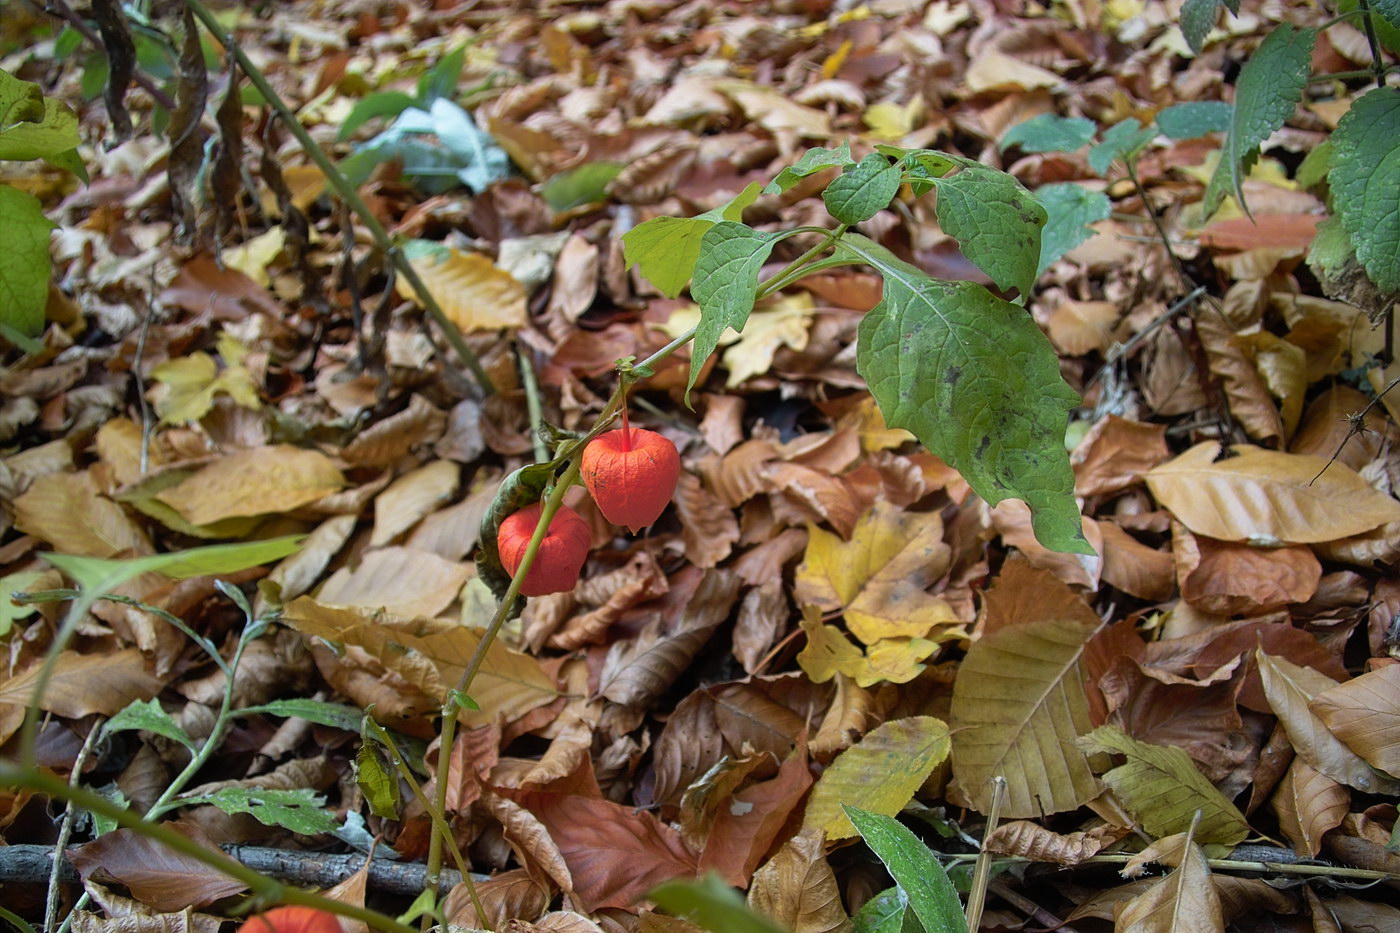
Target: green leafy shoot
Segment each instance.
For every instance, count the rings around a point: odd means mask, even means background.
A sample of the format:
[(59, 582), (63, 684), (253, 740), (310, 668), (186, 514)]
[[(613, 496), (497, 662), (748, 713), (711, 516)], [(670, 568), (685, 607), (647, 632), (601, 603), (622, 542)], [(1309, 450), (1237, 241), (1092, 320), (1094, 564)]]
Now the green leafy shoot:
[(1037, 276), (1068, 252), (1088, 239), (1093, 234), (1090, 225), (1108, 218), (1111, 211), (1111, 203), (1104, 192), (1092, 190), (1072, 182), (1043, 185), (1034, 194), (1045, 210), (1048, 218), (1041, 236), (1041, 253), (1037, 268)]
[(1353, 103), (1331, 138), (1333, 150), (1328, 178), (1336, 211), (1355, 249), (1356, 257), (1372, 281), (1384, 292), (1400, 292), (1400, 89), (1386, 87), (1372, 90)]
[(967, 924), (959, 897), (943, 868), (931, 851), (909, 830), (892, 817), (872, 813), (844, 804), (843, 809), (866, 843), (880, 859), (907, 897), (910, 905), (927, 933), (967, 933)]
[(779, 194), (787, 191), (803, 178), (820, 171), (831, 168), (844, 168), (855, 163), (850, 151), (848, 139), (836, 148), (811, 148), (796, 163), (783, 169), (768, 186), (763, 189), (763, 194)]
[(288, 556), (299, 548), (305, 536), (296, 535), (260, 541), (229, 543), (123, 560), (105, 559), (63, 554), (43, 554), (44, 559), (87, 590), (107, 592), (145, 573), (157, 573), (178, 580), (200, 576), (232, 574)]
[(1037, 153), (1057, 151), (1073, 152), (1088, 144), (1094, 137), (1098, 126), (1092, 121), (1082, 117), (1068, 118), (1048, 113), (1030, 119), (1014, 126), (1005, 133), (999, 145), (1001, 152), (1017, 145), (1025, 153)]
[(669, 913), (688, 920), (714, 933), (784, 933), (783, 928), (749, 908), (735, 890), (724, 883), (717, 875), (710, 873), (698, 881), (670, 881), (658, 886), (648, 893), (647, 898)]
[(1157, 135), (1156, 127), (1144, 127), (1134, 118), (1128, 118), (1116, 124), (1104, 133), (1101, 141), (1090, 150), (1089, 157), (1090, 167), (1101, 176), (1106, 173), (1114, 160), (1118, 159), (1131, 160)]
[(1230, 104), (1220, 101), (1197, 101), (1178, 104), (1165, 108), (1157, 114), (1156, 123), (1162, 134), (1172, 139), (1179, 140), (1200, 138), (1211, 133), (1228, 131), (1232, 112)]
[(265, 825), (282, 827), (303, 835), (313, 835), (333, 832), (338, 824), (333, 814), (325, 808), (325, 799), (308, 788), (292, 790), (269, 789), (254, 787), (226, 787), (209, 794), (180, 797), (178, 803), (182, 806), (211, 805), (228, 814), (249, 814)]

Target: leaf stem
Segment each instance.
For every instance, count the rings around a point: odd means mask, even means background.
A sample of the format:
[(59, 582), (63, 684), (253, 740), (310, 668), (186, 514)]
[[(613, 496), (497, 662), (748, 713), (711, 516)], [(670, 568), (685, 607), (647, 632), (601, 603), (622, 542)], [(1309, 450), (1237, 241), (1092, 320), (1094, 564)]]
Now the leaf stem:
[(70, 786), (60, 778), (0, 758), (0, 786), (30, 789), (56, 799), (68, 800), (91, 813), (109, 818), (121, 826), (132, 830), (245, 884), (263, 901), (310, 907), (362, 922), (386, 933), (416, 933), (412, 928), (374, 910), (337, 901), (285, 884), (244, 865), (221, 852), (208, 848), (164, 823), (150, 822), (139, 815), (79, 786)]
[(810, 262), (840, 239), (849, 227), (843, 223), (832, 230), (824, 232), (824, 238), (817, 244), (802, 254), (770, 278), (759, 284), (755, 294), (755, 302), (785, 287), (800, 278), (800, 273)]
[(1358, 0), (1358, 8), (1362, 15), (1363, 28), (1372, 57), (1372, 70), (1378, 89), (1386, 86), (1386, 70), (1373, 20), (1373, 14), (1369, 0)]
[(275, 110), (306, 153), (323, 173), (327, 181), (358, 216), (378, 247), (388, 255), (397, 270), (410, 284), (420, 302), (438, 326), (447, 341), (470, 371), (485, 394), (494, 394), (494, 384), (456, 325), (452, 323), (416, 271), (348, 180), (304, 127), (259, 69), (246, 55), (230, 34), (226, 31), (201, 0), (183, 0), (212, 37), (234, 56), (240, 67), (268, 104)]

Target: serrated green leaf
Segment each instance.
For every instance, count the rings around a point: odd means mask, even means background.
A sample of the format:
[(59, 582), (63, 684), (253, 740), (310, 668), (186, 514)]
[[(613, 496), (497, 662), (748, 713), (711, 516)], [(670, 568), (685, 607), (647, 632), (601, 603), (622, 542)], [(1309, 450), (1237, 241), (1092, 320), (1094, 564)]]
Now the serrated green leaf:
[(892, 817), (867, 812), (853, 806), (844, 806), (848, 817), (906, 895), (914, 912), (928, 933), (966, 933), (967, 925), (961, 902), (946, 873), (932, 852), (909, 830)]
[(1074, 743), (1088, 754), (1107, 753), (1125, 756), (1128, 761), (1104, 774), (1103, 778), (1126, 808), (1155, 839), (1186, 831), (1191, 825), (1197, 810), (1202, 812), (1194, 840), (1200, 843), (1233, 846), (1246, 838), (1250, 831), (1247, 821), (1234, 805), (1202, 774), (1182, 749), (1139, 742), (1116, 726), (1104, 725), (1078, 739)]
[(1194, 53), (1199, 54), (1202, 50), (1205, 38), (1214, 27), (1218, 16), (1220, 0), (1185, 0), (1181, 9), (1181, 28), (1188, 45)]
[(1384, 17), (1392, 26), (1400, 28), (1400, 0), (1371, 0), (1370, 7)]
[(1048, 218), (1041, 236), (1041, 253), (1037, 269), (1037, 276), (1053, 263), (1094, 234), (1089, 225), (1107, 218), (1111, 211), (1110, 201), (1102, 191), (1093, 191), (1073, 182), (1044, 185), (1034, 194), (1045, 209)]
[(298, 549), (306, 536), (296, 535), (261, 541), (243, 542), (208, 546), (126, 560), (101, 559), (84, 556), (46, 553), (41, 556), (84, 588), (107, 591), (145, 573), (155, 572), (174, 579), (186, 579), (199, 576), (231, 574), (286, 557)]
[(1082, 117), (1068, 118), (1046, 112), (1014, 126), (1005, 133), (999, 145), (999, 150), (1004, 151), (1014, 145), (1019, 146), (1024, 152), (1033, 153), (1056, 151), (1073, 152), (1088, 144), (1092, 139), (1097, 129), (1095, 122)]
[(1316, 37), (1316, 29), (1300, 29), (1285, 22), (1269, 33), (1240, 72), (1228, 131), (1219, 162), (1206, 190), (1203, 207), (1206, 216), (1213, 214), (1227, 193), (1233, 193), (1244, 212), (1249, 213), (1242, 191), (1242, 179), (1257, 158), (1261, 144), (1292, 115), (1308, 79), (1312, 51)]
[(901, 170), (880, 153), (872, 153), (829, 184), (823, 193), (823, 199), (830, 214), (842, 223), (852, 225), (868, 219), (889, 205), (901, 184)]
[(232, 715), (241, 716), (267, 714), (281, 717), (302, 719), (321, 725), (351, 731), (358, 730), (363, 713), (355, 707), (307, 698), (290, 698), (238, 709)]
[(1227, 132), (1232, 113), (1230, 104), (1222, 101), (1196, 101), (1169, 106), (1158, 113), (1156, 122), (1163, 135), (1178, 140), (1199, 138), (1214, 132)]
[(704, 234), (699, 258), (695, 265), (695, 281), (691, 291), (701, 311), (701, 317), (692, 346), (690, 372), (687, 384), (686, 401), (689, 406), (689, 394), (706, 360), (714, 350), (727, 327), (741, 333), (752, 310), (759, 273), (774, 246), (785, 235), (757, 231), (740, 223), (725, 221), (714, 225)]
[(1081, 403), (1078, 396), (1062, 379), (1055, 350), (1024, 309), (997, 298), (973, 282), (937, 282), (866, 237), (848, 233), (839, 248), (876, 268), (885, 277), (882, 301), (860, 322), (856, 369), (866, 380), (890, 426), (910, 429), (926, 447), (957, 469), (977, 493), (992, 505), (1006, 498), (1021, 498), (1030, 505), (1035, 536), (1046, 547), (1070, 553), (1092, 553), (1073, 494), (1073, 476), (1063, 441), (1070, 409)]
[(1331, 137), (1333, 151), (1328, 179), (1335, 210), (1346, 230), (1359, 262), (1373, 282), (1384, 291), (1400, 290), (1400, 90), (1387, 87), (1372, 90), (1354, 102)]
[(44, 216), (40, 202), (26, 192), (0, 183), (0, 216), (5, 219), (0, 225), (0, 322), (27, 336), (37, 336), (43, 329), (51, 265), (49, 249), (49, 234), (55, 225)]
[(133, 701), (106, 722), (104, 728), (108, 734), (128, 730), (142, 730), (163, 736), (180, 744), (192, 751), (196, 749), (195, 743), (173, 718), (155, 699)]
[(1029, 191), (1010, 175), (972, 160), (935, 153), (957, 164), (959, 171), (930, 179), (937, 190), (936, 214), (942, 229), (957, 240), (965, 256), (990, 277), (1002, 289), (1016, 288), (1023, 298), (1028, 297), (1034, 284), (1040, 252), (1041, 232), (1046, 220), (1045, 210)]
[(390, 819), (398, 819), (401, 798), (401, 791), (398, 774), (388, 764), (377, 747), (369, 741), (363, 741), (357, 753), (355, 767), (356, 784), (363, 793), (373, 815)]
[(881, 892), (868, 900), (852, 918), (852, 933), (923, 933), (923, 928), (909, 906), (908, 895), (897, 885)]
[(334, 831), (338, 824), (333, 814), (324, 808), (326, 800), (309, 789), (286, 790), (251, 787), (225, 787), (211, 794), (178, 798), (181, 806), (209, 804), (228, 814), (250, 814), (266, 826), (279, 826), (303, 835), (315, 835)]
[(762, 191), (766, 194), (775, 194), (787, 191), (802, 178), (825, 169), (835, 167), (845, 167), (854, 163), (848, 140), (835, 148), (827, 148), (815, 147), (810, 149), (791, 166), (784, 168)]
[(1112, 127), (1103, 134), (1102, 141), (1090, 150), (1088, 160), (1091, 168), (1100, 175), (1105, 174), (1115, 159), (1121, 158), (1126, 160), (1134, 158), (1139, 151), (1156, 136), (1157, 131), (1155, 127), (1144, 128), (1135, 118), (1127, 118)]
[(18, 79), (0, 69), (0, 160), (22, 161), (53, 158), (74, 149), (80, 142), (77, 116), (68, 106), (53, 98), (43, 96), (38, 85)]
[[(1382, 47), (1393, 54), (1400, 55), (1400, 0), (1371, 0), (1369, 5), (1373, 11), (1382, 15), (1372, 17), (1372, 26)], [(1338, 16), (1354, 12), (1361, 7), (1358, 0), (1336, 0), (1334, 12)], [(1362, 28), (1360, 20), (1352, 19), (1352, 24), (1357, 28)]]
[(712, 872), (699, 881), (678, 880), (666, 882), (652, 889), (646, 897), (668, 913), (688, 920), (714, 933), (783, 933), (782, 928), (747, 906), (741, 896)]

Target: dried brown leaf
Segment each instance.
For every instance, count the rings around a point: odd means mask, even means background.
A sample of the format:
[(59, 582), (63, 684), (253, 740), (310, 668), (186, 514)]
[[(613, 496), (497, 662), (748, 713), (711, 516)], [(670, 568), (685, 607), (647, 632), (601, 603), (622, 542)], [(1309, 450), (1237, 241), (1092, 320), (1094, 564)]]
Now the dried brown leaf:
[(783, 929), (798, 933), (844, 933), (852, 927), (842, 905), (837, 879), (826, 861), (822, 834), (817, 830), (806, 830), (785, 843), (772, 859), (755, 873), (748, 898), (750, 908), (778, 923)]
[(1076, 865), (1127, 835), (1126, 829), (1105, 824), (1092, 830), (1059, 834), (1027, 820), (1016, 820), (997, 827), (985, 840), (985, 850), (998, 854), (1024, 857), (1037, 862), (1047, 862), (1067, 866)]
[(1309, 708), (1340, 740), (1374, 767), (1393, 775), (1400, 774), (1400, 665), (1388, 664), (1318, 693), (1309, 704)]
[(729, 556), (740, 535), (738, 524), (731, 510), (713, 494), (702, 487), (699, 479), (692, 474), (684, 471), (680, 474), (673, 500), (681, 525), (687, 558), (698, 567), (711, 568)]
[(1340, 825), (1348, 810), (1350, 795), (1345, 787), (1322, 774), (1300, 759), (1295, 759), (1271, 797), (1271, 805), (1279, 820), (1280, 830), (1293, 845), (1295, 852), (1305, 858), (1315, 858), (1321, 850), (1323, 835)]

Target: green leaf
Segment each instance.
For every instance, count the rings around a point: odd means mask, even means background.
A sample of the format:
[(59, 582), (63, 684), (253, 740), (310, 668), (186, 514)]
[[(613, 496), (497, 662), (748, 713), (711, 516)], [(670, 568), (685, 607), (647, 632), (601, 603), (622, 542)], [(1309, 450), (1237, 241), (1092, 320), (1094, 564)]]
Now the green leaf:
[(606, 200), (606, 187), (625, 167), (619, 162), (599, 161), (585, 164), (569, 171), (554, 175), (541, 185), (540, 194), (553, 211), (560, 212)]
[(372, 742), (365, 740), (361, 745), (357, 753), (355, 765), (355, 777), (357, 785), (363, 793), (373, 815), (384, 818), (397, 819), (401, 802), (401, 791), (398, 774), (388, 765), (380, 751)]
[(1295, 173), (1295, 181), (1305, 190), (1313, 189), (1326, 179), (1329, 171), (1333, 149), (1332, 139), (1328, 138), (1316, 146), (1307, 153)]
[(1205, 38), (1214, 27), (1218, 16), (1220, 0), (1185, 0), (1181, 9), (1181, 28), (1188, 45), (1194, 53), (1199, 55), (1202, 50)]
[(42, 334), (51, 265), (49, 249), (49, 235), (54, 226), (43, 214), (40, 202), (28, 193), (0, 183), (0, 216), (5, 219), (0, 225), (0, 322), (27, 336)]
[(1383, 16), (1393, 27), (1400, 28), (1400, 0), (1371, 0), (1371, 7)]
[(364, 713), (355, 707), (307, 698), (292, 698), (272, 701), (268, 703), (242, 708), (234, 711), (233, 715), (246, 716), (265, 714), (288, 718), (298, 718), (321, 725), (351, 731), (357, 731)]
[(1242, 192), (1242, 179), (1257, 158), (1261, 144), (1292, 115), (1308, 79), (1311, 56), (1317, 33), (1315, 29), (1300, 29), (1285, 22), (1269, 33), (1240, 72), (1230, 124), (1219, 162), (1206, 190), (1203, 207), (1205, 216), (1213, 214), (1227, 193), (1233, 193), (1242, 209), (1249, 214)]
[(852, 918), (852, 933), (923, 933), (923, 928), (909, 906), (908, 895), (897, 885), (881, 892), (866, 902)]
[(901, 170), (880, 153), (871, 153), (828, 185), (823, 194), (823, 199), (830, 214), (843, 223), (852, 225), (868, 219), (889, 205), (901, 184)]
[(1156, 136), (1158, 130), (1154, 127), (1143, 128), (1135, 118), (1127, 118), (1112, 127), (1103, 134), (1102, 141), (1090, 150), (1088, 160), (1091, 168), (1100, 175), (1105, 174), (1115, 159), (1132, 159), (1148, 143)]
[(439, 98), (453, 99), (464, 66), (466, 50), (465, 44), (451, 51), (428, 70), (419, 80), (417, 89), (420, 104), (426, 105)]
[(787, 234), (762, 233), (740, 223), (725, 220), (712, 226), (703, 236), (700, 255), (695, 265), (695, 281), (691, 290), (702, 314), (691, 349), (691, 366), (685, 399), (689, 406), (689, 394), (706, 360), (714, 350), (726, 328), (732, 327), (736, 332), (742, 332), (753, 306), (759, 273), (775, 244)]
[(1400, 90), (1388, 86), (1372, 90), (1354, 102), (1331, 137), (1333, 152), (1328, 177), (1335, 209), (1350, 238), (1359, 262), (1373, 282), (1384, 291), (1400, 290)]
[(1229, 128), (1232, 110), (1229, 104), (1221, 101), (1198, 101), (1179, 104), (1165, 108), (1157, 114), (1156, 122), (1163, 135), (1178, 140), (1199, 138), (1213, 132), (1226, 132)]
[(1098, 128), (1093, 121), (1082, 117), (1068, 118), (1047, 112), (1016, 125), (1005, 133), (999, 145), (999, 150), (1004, 151), (1014, 145), (1019, 146), (1025, 153), (1035, 153), (1056, 151), (1073, 152), (1088, 144)]
[(45, 97), (37, 84), (18, 79), (0, 69), (0, 160), (23, 161), (56, 157), (75, 148), (80, 142), (77, 115), (66, 105), (53, 98)]
[(1046, 221), (1046, 213), (1034, 196), (1010, 175), (972, 160), (944, 153), (930, 152), (934, 159), (919, 158), (917, 163), (936, 174), (944, 160), (960, 167), (957, 172), (928, 179), (937, 190), (936, 215), (943, 230), (957, 240), (965, 256), (990, 277), (1002, 289), (1016, 288), (1023, 298), (1029, 296), (1034, 284), (1041, 247), (1041, 231)]
[[(1400, 0), (1371, 0), (1370, 6), (1373, 11), (1382, 15), (1372, 17), (1372, 25), (1382, 47), (1392, 53), (1400, 56)], [(1356, 11), (1360, 6), (1358, 0), (1337, 0), (1334, 13), (1338, 16)], [(1350, 22), (1357, 28), (1363, 28), (1360, 20), (1354, 19)]]
[(752, 183), (728, 203), (692, 218), (656, 217), (641, 224), (622, 235), (625, 258), (628, 266), (637, 265), (645, 277), (668, 297), (674, 298), (683, 290), (690, 279), (701, 250), (701, 242), (706, 232), (716, 223), (722, 221), (741, 222), (743, 209), (754, 203), (760, 193), (758, 183)]
[(767, 918), (750, 909), (739, 894), (712, 872), (699, 881), (670, 881), (656, 887), (645, 896), (669, 913), (688, 920), (714, 933), (784, 933), (783, 929)]
[(811, 148), (793, 165), (785, 168), (762, 191), (766, 194), (775, 194), (787, 191), (801, 179), (811, 174), (833, 167), (844, 168), (854, 163), (848, 140), (836, 148)]
[(333, 832), (338, 824), (333, 814), (324, 808), (325, 800), (310, 789), (282, 790), (251, 787), (227, 787), (210, 794), (178, 798), (180, 806), (209, 804), (230, 815), (247, 813), (268, 826), (279, 826), (303, 835), (314, 835)]
[(960, 900), (940, 863), (930, 850), (909, 830), (892, 817), (870, 813), (852, 806), (844, 806), (848, 817), (906, 895), (913, 910), (928, 933), (966, 933), (967, 925)]
[(125, 560), (102, 559), (82, 556), (47, 553), (40, 555), (48, 562), (67, 575), (85, 589), (107, 591), (144, 573), (153, 572), (178, 580), (200, 576), (232, 574), (288, 556), (299, 548), (305, 536), (295, 535), (266, 540), (215, 545)]
[(196, 749), (195, 743), (169, 713), (165, 711), (156, 699), (133, 701), (106, 722), (104, 728), (108, 734), (129, 730), (144, 730), (163, 736), (180, 744), (192, 751)]
[(12, 593), (31, 591), (36, 583), (42, 579), (46, 571), (22, 571), (0, 577), (0, 638), (6, 637), (12, 629), (14, 622), (28, 617), (38, 610), (34, 603), (17, 603), (12, 600)]
[(860, 322), (856, 369), (866, 380), (890, 426), (910, 429), (927, 448), (957, 469), (979, 495), (992, 505), (1008, 497), (1025, 499), (1032, 511), (1034, 533), (1042, 545), (1062, 552), (1091, 553), (1073, 493), (1073, 476), (1063, 442), (1070, 410), (1081, 400), (1062, 379), (1055, 350), (1024, 309), (997, 298), (973, 282), (937, 282), (866, 237), (848, 233), (839, 247), (878, 269), (884, 277), (883, 300)]
[(362, 126), (371, 119), (386, 117), (396, 117), (405, 110), (417, 105), (417, 99), (403, 92), (397, 91), (384, 91), (370, 94), (356, 102), (342, 124), (336, 139), (342, 141), (347, 140)]
[(1046, 185), (1036, 190), (1035, 195), (1045, 209), (1048, 218), (1041, 237), (1041, 253), (1037, 269), (1037, 276), (1053, 263), (1091, 236), (1093, 232), (1088, 226), (1108, 217), (1111, 211), (1110, 201), (1102, 191), (1093, 191), (1073, 182)]

